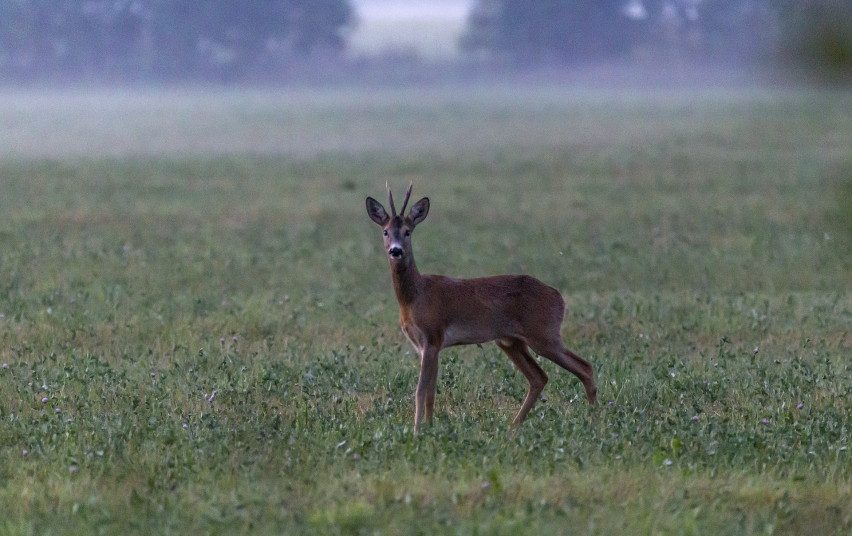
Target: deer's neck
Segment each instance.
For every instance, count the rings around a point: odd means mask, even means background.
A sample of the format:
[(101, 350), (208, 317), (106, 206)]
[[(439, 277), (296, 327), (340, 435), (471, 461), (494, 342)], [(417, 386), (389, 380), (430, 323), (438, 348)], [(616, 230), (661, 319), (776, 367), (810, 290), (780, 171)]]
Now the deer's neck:
[(401, 306), (412, 303), (416, 297), (421, 276), (417, 269), (413, 256), (409, 255), (403, 263), (393, 264), (390, 266), (393, 285), (397, 299)]

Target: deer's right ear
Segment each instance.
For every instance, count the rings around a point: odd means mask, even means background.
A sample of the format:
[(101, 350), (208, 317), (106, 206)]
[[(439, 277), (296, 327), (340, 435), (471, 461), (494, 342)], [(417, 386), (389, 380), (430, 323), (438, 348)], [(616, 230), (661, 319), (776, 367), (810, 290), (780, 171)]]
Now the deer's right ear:
[(390, 219), (390, 218), (385, 209), (378, 201), (371, 197), (366, 197), (366, 207), (368, 215), (377, 225), (384, 226)]

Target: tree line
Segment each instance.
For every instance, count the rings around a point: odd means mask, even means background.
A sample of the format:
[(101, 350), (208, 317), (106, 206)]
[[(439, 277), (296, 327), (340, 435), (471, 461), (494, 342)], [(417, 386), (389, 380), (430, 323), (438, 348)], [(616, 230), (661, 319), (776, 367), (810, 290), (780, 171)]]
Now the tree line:
[[(8, 79), (38, 79), (46, 76), (170, 80), (203, 79), (237, 80), (256, 75), (321, 65), (339, 70), (348, 35), (357, 22), (350, 0), (256, 0), (248, 3), (231, 0), (0, 0), (0, 74)], [(545, 65), (571, 66), (586, 63), (640, 57), (724, 62), (739, 61), (759, 62), (785, 55), (841, 72), (850, 70), (850, 9), (847, 0), (475, 0), (459, 45), (464, 57), (516, 68)]]
[(513, 0), (477, 0), (469, 17), (468, 27), (460, 45), (468, 52), (510, 63), (529, 65), (542, 63), (573, 64), (641, 55), (651, 55), (662, 59), (677, 57), (693, 60), (728, 62), (736, 60), (763, 61), (786, 55), (793, 55), (848, 68), (852, 44), (850, 32), (852, 13), (848, 0), (557, 0), (524, 2)]
[(309, 57), (336, 55), (345, 45), (345, 30), (353, 18), (352, 8), (346, 0), (254, 0), (250, 2), (222, 0), (3, 0), (0, 4), (0, 65), (7, 74), (23, 77), (49, 73), (74, 76), (136, 76), (168, 79), (172, 78), (211, 77), (237, 78), (248, 71), (272, 68)]

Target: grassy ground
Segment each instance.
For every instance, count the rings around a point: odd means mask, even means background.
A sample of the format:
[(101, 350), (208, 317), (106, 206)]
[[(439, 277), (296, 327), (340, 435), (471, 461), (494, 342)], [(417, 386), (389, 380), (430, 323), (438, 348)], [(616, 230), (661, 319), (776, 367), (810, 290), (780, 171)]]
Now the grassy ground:
[[(852, 524), (850, 465), (850, 392), (852, 104), (848, 95), (793, 93), (562, 93), (550, 90), (340, 95), (243, 94), (47, 98), (3, 95), (0, 106), (0, 363), (0, 534), (234, 532), (535, 534), (578, 532), (598, 534), (847, 534)], [(411, 433), (417, 362), (400, 332), (378, 231), (364, 213), (365, 195), (381, 197), (387, 179), (432, 198), (432, 212), (413, 240), (421, 271), (466, 276), (525, 271), (561, 289), (568, 305), (563, 335), (598, 371), (601, 405), (590, 410), (575, 379), (544, 361), (551, 383), (525, 426), (513, 437), (507, 426), (525, 391), (525, 381), (493, 345), (443, 352), (436, 422), (416, 439)]]

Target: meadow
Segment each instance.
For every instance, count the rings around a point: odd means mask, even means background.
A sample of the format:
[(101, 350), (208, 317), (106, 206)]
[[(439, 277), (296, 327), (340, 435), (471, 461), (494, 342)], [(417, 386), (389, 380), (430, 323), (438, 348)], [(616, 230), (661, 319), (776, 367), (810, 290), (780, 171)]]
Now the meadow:
[[(497, 534), (848, 534), (852, 528), (852, 480), (850, 458), (852, 356), (852, 96), (845, 92), (789, 90), (605, 91), (505, 86), (416, 90), (45, 92), (0, 93), (0, 534), (138, 533)], [(418, 361), (401, 333), (379, 231), (364, 212), (365, 195), (385, 200), (384, 181), (431, 197), (431, 213), (413, 236), (420, 271), (470, 277), (501, 273), (528, 273), (560, 289), (567, 303), (562, 336), (597, 368), (600, 403), (589, 408), (575, 377), (540, 359), (551, 380), (527, 422), (513, 435), (508, 426), (525, 393), (526, 381), (493, 344), (442, 352), (435, 422), (416, 437), (411, 434)]]

